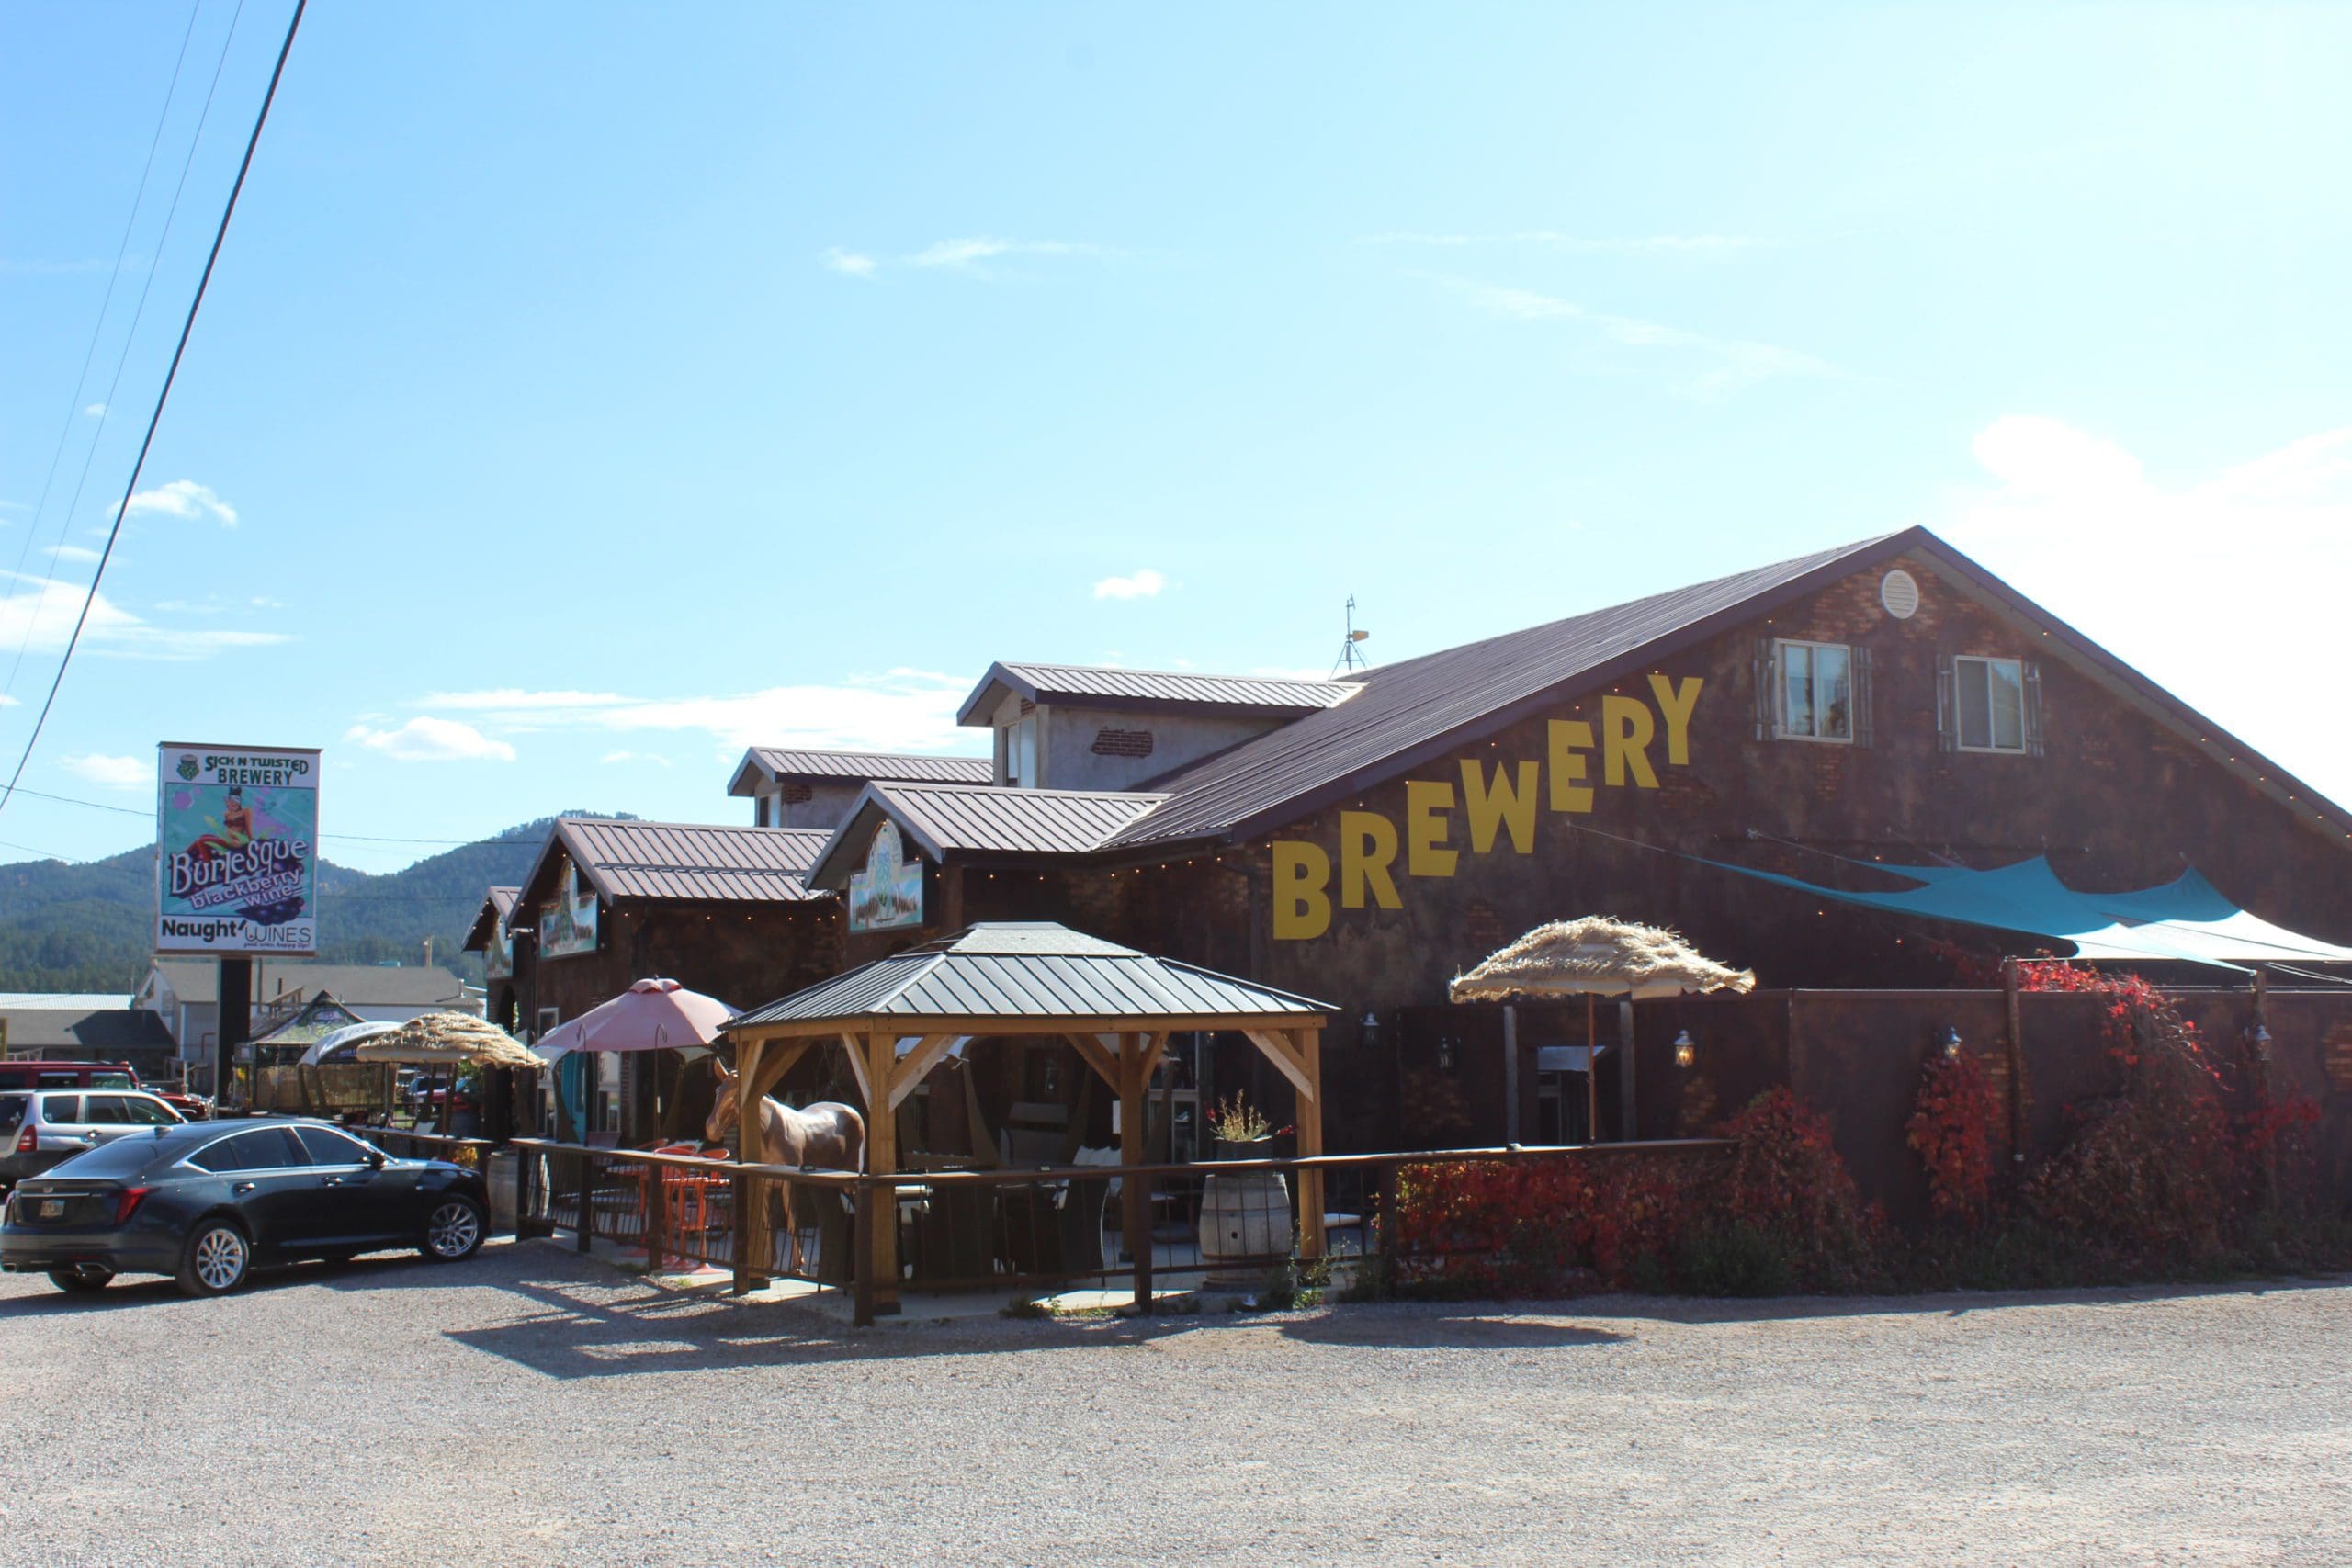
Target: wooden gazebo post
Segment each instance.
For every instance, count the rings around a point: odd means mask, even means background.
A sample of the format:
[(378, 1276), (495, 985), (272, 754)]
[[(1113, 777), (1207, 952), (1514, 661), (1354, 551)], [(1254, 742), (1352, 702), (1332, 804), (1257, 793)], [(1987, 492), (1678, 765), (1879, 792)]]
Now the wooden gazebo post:
[[(865, 1036), (865, 1069), (863, 1079), (867, 1094), (866, 1165), (869, 1177), (895, 1175), (899, 1168), (896, 1107), (891, 1092), (897, 1036), (894, 1032)], [(870, 1259), (871, 1300), (876, 1312), (893, 1314), (899, 1310), (899, 1206), (896, 1187), (879, 1184), (874, 1193)]]
[[(736, 1184), (735, 1247), (733, 1291), (739, 1294), (768, 1286), (767, 1265), (773, 1250), (767, 1222), (766, 1206), (758, 1193), (756, 1179), (740, 1172)], [(744, 1040), (737, 1044), (736, 1084), (739, 1111), (739, 1164), (746, 1168), (764, 1162), (763, 1114), (759, 1111), (760, 1071), (765, 1051), (764, 1041)]]

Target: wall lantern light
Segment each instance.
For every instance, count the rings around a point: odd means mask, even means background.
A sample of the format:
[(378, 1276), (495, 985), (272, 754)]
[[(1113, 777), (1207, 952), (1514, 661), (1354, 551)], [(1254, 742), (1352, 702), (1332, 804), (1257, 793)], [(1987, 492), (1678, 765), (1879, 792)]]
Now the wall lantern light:
[(1947, 1060), (1957, 1059), (1962, 1047), (1962, 1039), (1956, 1026), (1947, 1025), (1939, 1037), (1942, 1054)]
[(1441, 1071), (1451, 1072), (1454, 1066), (1454, 1042), (1450, 1038), (1441, 1037), (1437, 1046), (1437, 1066)]
[(1696, 1047), (1691, 1034), (1687, 1028), (1679, 1031), (1673, 1043), (1673, 1058), (1677, 1067), (1686, 1069), (1692, 1067), (1695, 1064)]
[(2257, 1020), (2245, 1032), (2245, 1038), (2258, 1058), (2267, 1059), (2273, 1037), (2264, 1023)]

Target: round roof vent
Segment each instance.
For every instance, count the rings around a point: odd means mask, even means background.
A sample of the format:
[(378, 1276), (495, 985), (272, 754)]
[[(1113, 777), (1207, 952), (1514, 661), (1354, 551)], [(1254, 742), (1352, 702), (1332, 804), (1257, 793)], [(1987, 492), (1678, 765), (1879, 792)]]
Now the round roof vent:
[(1920, 604), (1919, 589), (1915, 578), (1905, 570), (1898, 568), (1888, 571), (1882, 580), (1880, 593), (1882, 604), (1889, 615), (1899, 620), (1907, 620), (1915, 615)]

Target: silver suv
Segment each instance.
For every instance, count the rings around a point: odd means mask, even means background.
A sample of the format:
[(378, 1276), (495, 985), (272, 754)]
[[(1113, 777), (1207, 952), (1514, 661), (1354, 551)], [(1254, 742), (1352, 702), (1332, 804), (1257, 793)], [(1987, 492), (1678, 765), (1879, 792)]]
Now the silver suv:
[(11, 1188), (20, 1180), (113, 1139), (186, 1120), (163, 1100), (149, 1093), (114, 1089), (54, 1090), (0, 1090), (0, 1189)]

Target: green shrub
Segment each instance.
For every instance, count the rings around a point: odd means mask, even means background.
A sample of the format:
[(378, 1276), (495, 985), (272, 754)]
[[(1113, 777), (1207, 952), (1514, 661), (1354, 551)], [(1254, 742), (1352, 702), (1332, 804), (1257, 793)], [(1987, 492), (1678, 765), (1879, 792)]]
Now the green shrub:
[(1697, 1230), (1684, 1238), (1677, 1262), (1682, 1289), (1690, 1294), (1723, 1297), (1762, 1297), (1787, 1294), (1795, 1287), (1797, 1273), (1790, 1250), (1782, 1241), (1757, 1226), (1736, 1221)]

